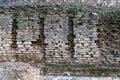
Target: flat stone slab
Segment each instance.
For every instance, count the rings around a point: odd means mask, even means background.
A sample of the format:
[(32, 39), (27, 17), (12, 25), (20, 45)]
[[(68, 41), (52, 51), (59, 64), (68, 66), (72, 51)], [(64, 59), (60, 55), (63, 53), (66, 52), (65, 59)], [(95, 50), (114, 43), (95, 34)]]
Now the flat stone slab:
[(82, 77), (78, 76), (40, 76), (39, 80), (120, 80), (120, 78), (118, 77), (84, 77), (80, 76)]

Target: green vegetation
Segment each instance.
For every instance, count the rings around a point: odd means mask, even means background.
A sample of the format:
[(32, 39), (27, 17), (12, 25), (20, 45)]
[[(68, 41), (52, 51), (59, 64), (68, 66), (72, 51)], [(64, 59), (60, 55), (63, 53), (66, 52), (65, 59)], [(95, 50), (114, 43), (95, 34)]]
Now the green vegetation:
[(115, 20), (120, 19), (120, 11), (112, 11), (110, 12), (104, 12), (103, 16), (102, 14), (103, 19), (110, 20)]
[(115, 7), (111, 6), (113, 7), (103, 6), (96, 6), (86, 5), (80, 4), (82, 5), (73, 3), (72, 4), (70, 3), (61, 4), (51, 3), (45, 3), (43, 4), (29, 5), (30, 4), (26, 5), (19, 5), (9, 6), (9, 8), (4, 7), (6, 6), (1, 6), (0, 9), (0, 14), (4, 14), (7, 10), (8, 11), (15, 14), (16, 12), (18, 15), (18, 12), (22, 12), (21, 11), (25, 13), (27, 12), (27, 16), (29, 14), (33, 14), (37, 12), (39, 16), (46, 14), (48, 10), (54, 10), (56, 7), (56, 9), (61, 11), (67, 14), (73, 14), (75, 15), (79, 12), (86, 14), (93, 13), (97, 13), (99, 17), (100, 16), (102, 19), (109, 20), (114, 20), (118, 19), (116, 20), (120, 19), (120, 7)]
[(55, 64), (51, 63), (34, 63), (30, 65), (36, 66), (36, 67), (41, 69), (42, 72), (43, 70), (43, 74), (46, 75), (48, 73), (54, 74), (55, 75), (60, 74), (58, 75), (63, 74), (66, 72), (70, 72), (72, 75), (79, 76), (109, 76), (114, 75), (119, 76), (120, 74), (120, 66), (100, 66), (85, 64), (75, 64), (61, 63), (53, 63)]
[(120, 66), (97, 66), (93, 64), (92, 65), (88, 64), (77, 64), (73, 63), (75, 64), (61, 63), (35, 63), (32, 65), (38, 66), (42, 68), (50, 68), (63, 70), (67, 70), (67, 71), (71, 70), (75, 70), (88, 69), (120, 69)]

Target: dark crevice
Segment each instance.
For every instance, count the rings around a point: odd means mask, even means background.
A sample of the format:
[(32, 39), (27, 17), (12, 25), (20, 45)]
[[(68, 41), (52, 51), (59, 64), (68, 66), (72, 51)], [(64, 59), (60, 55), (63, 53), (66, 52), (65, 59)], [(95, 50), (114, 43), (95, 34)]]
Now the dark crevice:
[(45, 59), (45, 46), (44, 42), (45, 38), (44, 33), (44, 18), (40, 18), (39, 16), (39, 22), (38, 20), (40, 34), (39, 37), (39, 39), (40, 43), (39, 41), (40, 45), (41, 49), (42, 49), (43, 59)]
[(73, 25), (74, 27), (73, 22), (73, 18), (75, 17), (69, 17), (68, 28), (68, 43), (70, 56), (70, 62), (73, 62), (74, 58), (74, 43), (73, 42), (74, 36)]
[(12, 26), (12, 41), (13, 39), (12, 47), (15, 48), (17, 47), (16, 40), (17, 31), (16, 31), (18, 28), (17, 23), (18, 25), (18, 23), (17, 19), (13, 19)]
[[(15, 51), (17, 47), (16, 41), (17, 43), (17, 34), (18, 24), (17, 26), (18, 22), (16, 18), (14, 18), (12, 24), (12, 42), (11, 46)], [(16, 53), (16, 59), (18, 62), (18, 55)]]

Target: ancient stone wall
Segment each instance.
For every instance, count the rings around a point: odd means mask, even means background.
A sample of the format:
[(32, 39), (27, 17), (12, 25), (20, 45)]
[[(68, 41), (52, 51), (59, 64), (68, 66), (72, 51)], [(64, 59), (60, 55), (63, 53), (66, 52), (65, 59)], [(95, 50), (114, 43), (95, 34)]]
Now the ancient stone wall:
[(12, 39), (13, 39), (12, 34), (12, 15), (10, 14), (0, 14), (0, 61), (15, 61), (14, 57), (15, 59), (14, 55), (15, 53), (12, 47), (13, 42)]
[(99, 34), (98, 35), (99, 45), (98, 43), (100, 50), (100, 52), (102, 56), (102, 63), (105, 64), (110, 65), (108, 64), (115, 65), (117, 64), (118, 66), (120, 62), (120, 57), (119, 59), (120, 55), (120, 34), (119, 36), (120, 32), (120, 25), (119, 20), (117, 21), (109, 21), (111, 20), (102, 22), (102, 25), (100, 22), (101, 26), (100, 24), (98, 32)]
[(48, 63), (49, 62), (68, 62), (69, 60), (69, 56), (68, 52), (67, 48), (68, 50), (68, 44), (67, 46), (68, 40), (67, 41), (68, 29), (68, 18), (66, 14), (58, 14), (52, 13), (51, 15), (51, 13), (47, 15), (46, 14), (44, 30), (45, 42), (45, 57)]
[[(99, 38), (101, 43), (103, 41), (97, 36), (101, 33), (98, 34), (98, 16), (80, 11), (78, 13), (74, 14), (76, 16), (71, 16), (71, 14), (64, 12), (66, 11), (59, 10), (59, 8), (49, 9), (51, 10), (41, 9), (31, 7), (30, 12), (26, 12), (24, 9), (20, 11), (18, 11), (20, 13), (16, 15), (11, 12), (9, 12), (12, 8), (6, 13), (2, 14), (0, 14), (0, 60), (1, 62), (6, 61), (17, 61), (32, 62), (39, 61), (55, 63), (65, 62), (66, 63), (72, 62), (76, 63), (89, 64), (98, 64), (102, 62), (103, 59), (105, 63), (106, 62), (112, 62), (107, 64), (109, 64), (113, 63), (118, 64), (120, 63), (118, 56), (116, 61), (114, 55), (105, 57), (109, 54), (106, 54), (102, 55), (102, 51), (100, 54), (100, 49), (97, 43)], [(32, 9), (35, 9), (41, 12), (43, 11), (43, 13), (38, 15), (37, 11), (36, 13), (31, 11), (35, 11)], [(44, 10), (46, 10), (46, 12), (43, 17)], [(19, 9), (20, 8), (18, 7), (17, 11)], [(13, 11), (14, 13), (14, 9), (13, 7)], [(8, 9), (9, 8), (5, 9), (8, 10)]]
[(40, 59), (41, 51), (40, 41), (39, 37), (40, 33), (40, 29), (38, 28), (42, 27), (38, 25), (40, 24), (37, 23), (39, 20), (37, 16), (35, 15), (30, 17), (24, 16), (23, 16), (24, 14), (23, 13), (21, 17), (20, 15), (17, 20), (19, 22), (17, 23), (18, 29), (16, 31), (17, 35), (16, 36), (16, 42), (17, 46), (15, 50), (16, 50), (17, 60), (19, 61), (23, 61), (27, 62), (31, 60), (31, 61), (37, 59), (35, 60)]
[(98, 35), (95, 23), (97, 23), (97, 20), (96, 22), (92, 22), (92, 18), (89, 16), (82, 18), (82, 14), (78, 13), (78, 16), (77, 14), (74, 20), (74, 34), (75, 36), (74, 41), (75, 47), (74, 45), (75, 54), (74, 52), (75, 61), (79, 63), (85, 63), (83, 62), (89, 63), (93, 63), (97, 62), (95, 63), (99, 62), (100, 55), (99, 50), (99, 48), (98, 48), (96, 43), (94, 42), (98, 39), (97, 37), (97, 33)]
[[(37, 15), (27, 16), (23, 16), (25, 15), (21, 13), (19, 16), (17, 16), (15, 25), (13, 25), (13, 20), (14, 22), (16, 20), (14, 19), (12, 19), (12, 16), (9, 16), (9, 19), (3, 19), (6, 17), (4, 16), (2, 21), (1, 19), (1, 23), (3, 20), (11, 20), (9, 21), (3, 21), (7, 24), (1, 26), (1, 34), (2, 39), (1, 46), (3, 46), (1, 50), (6, 50), (4, 53), (4, 55), (8, 55), (7, 57), (9, 57), (9, 55), (7, 54), (14, 54), (12, 53), (12, 49), (13, 49), (16, 60), (17, 61), (24, 61), (26, 62), (38, 60), (42, 59), (42, 57), (44, 57), (46, 62), (69, 62), (71, 58), (70, 56), (74, 53), (76, 55), (72, 55), (75, 57), (74, 61), (79, 63), (83, 62), (83, 63), (88, 61), (91, 62), (91, 61), (94, 62), (96, 58), (100, 57), (99, 54), (99, 52), (96, 45), (94, 41), (97, 39), (97, 33), (95, 27), (95, 25), (85, 25), (85, 24), (82, 26), (78, 24), (74, 25), (74, 31), (73, 33), (76, 37), (72, 40), (74, 40), (74, 43), (68, 41), (72, 39), (73, 38), (68, 39), (68, 37), (71, 37), (73, 36), (71, 35), (68, 36), (68, 32), (70, 32), (67, 26), (72, 27), (68, 25), (68, 24), (70, 20), (67, 19), (69, 19), (67, 15), (63, 13), (54, 13), (48, 12), (45, 18), (43, 23), (38, 23), (40, 20)], [(70, 51), (69, 44), (75, 44), (75, 48), (73, 45), (75, 52), (71, 53)], [(43, 29), (40, 27), (44, 27), (44, 30), (42, 35), (40, 29)], [(43, 42), (41, 38), (39, 37), (43, 35), (45, 38)], [(12, 33), (12, 29), (17, 26), (16, 30), (13, 31), (13, 34)], [(80, 18), (76, 16), (75, 21), (76, 22), (78, 22), (78, 20), (76, 19)], [(8, 58), (1, 57), (4, 59), (6, 59), (7, 62), (8, 60)], [(39, 24), (45, 24), (42, 26)], [(15, 33), (16, 31), (16, 35), (13, 35)], [(14, 44), (11, 46), (12, 42)], [(16, 36), (17, 37), (12, 37), (12, 36)], [(44, 44), (44, 49), (42, 49), (43, 47)], [(3, 31), (6, 30), (8, 31)], [(2, 34), (5, 33), (4, 35)], [(81, 30), (81, 34), (80, 32)], [(16, 44), (16, 48), (15, 46)]]

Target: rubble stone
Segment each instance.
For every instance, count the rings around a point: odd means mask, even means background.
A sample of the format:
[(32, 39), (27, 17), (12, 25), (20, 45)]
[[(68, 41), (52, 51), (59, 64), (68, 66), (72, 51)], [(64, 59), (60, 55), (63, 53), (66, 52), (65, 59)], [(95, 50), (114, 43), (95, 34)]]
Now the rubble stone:
[(32, 67), (28, 64), (27, 63), (17, 62), (2, 62), (4, 63), (0, 63), (0, 80), (38, 80), (39, 78), (39, 69)]

